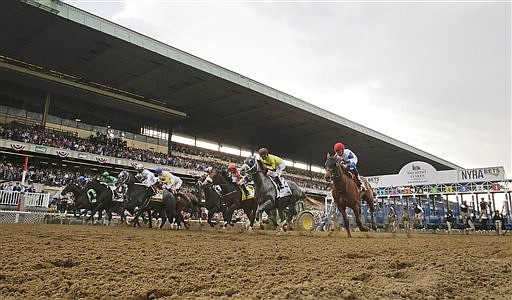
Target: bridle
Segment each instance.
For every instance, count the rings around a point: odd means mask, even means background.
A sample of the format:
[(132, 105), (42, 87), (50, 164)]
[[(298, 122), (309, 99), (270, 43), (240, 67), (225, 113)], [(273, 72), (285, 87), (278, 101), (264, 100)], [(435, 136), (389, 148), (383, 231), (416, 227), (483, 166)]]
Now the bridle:
[(249, 166), (245, 161), (241, 168), (245, 172), (252, 175), (259, 171), (260, 171), (258, 163), (254, 157), (251, 157), (251, 161), (255, 162), (254, 163), (252, 166)]

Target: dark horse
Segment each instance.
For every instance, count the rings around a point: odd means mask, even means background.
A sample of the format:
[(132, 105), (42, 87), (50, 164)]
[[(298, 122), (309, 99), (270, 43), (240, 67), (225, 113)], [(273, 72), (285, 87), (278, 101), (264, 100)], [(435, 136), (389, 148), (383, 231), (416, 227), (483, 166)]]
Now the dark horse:
[(85, 186), (84, 188), (87, 192), (91, 189), (95, 191), (97, 196), (96, 195), (97, 206), (93, 208), (90, 219), (92, 218), (97, 211), (100, 220), (102, 216), (102, 211), (105, 210), (108, 220), (107, 226), (108, 224), (109, 226), (112, 219), (112, 212), (116, 212), (119, 216), (120, 214), (122, 221), (124, 218), (124, 209), (121, 202), (114, 201), (113, 196), (113, 191), (106, 184), (102, 183), (96, 179), (91, 179)]
[[(73, 205), (70, 207), (73, 209), (73, 213), (75, 217), (79, 217), (88, 210), (92, 210), (91, 204), (89, 200), (85, 190), (77, 185), (73, 184), (69, 184), (61, 191), (61, 195), (64, 196), (68, 194), (68, 193), (72, 193), (73, 197)], [(77, 211), (82, 210), (80, 209), (84, 209), (84, 212), (77, 215)]]
[(212, 176), (212, 184), (221, 186), (221, 193), (220, 195), (226, 206), (226, 211), (224, 215), (225, 225), (234, 225), (232, 218), (234, 211), (242, 208), (249, 219), (250, 225), (249, 230), (252, 230), (258, 205), (257, 201), (255, 197), (247, 198), (242, 201), (243, 194), (240, 187), (235, 183), (232, 182), (225, 170), (219, 171), (213, 171)]
[[(123, 170), (118, 176), (118, 184), (122, 185), (126, 185), (127, 189), (126, 194), (127, 201), (124, 207), (127, 210), (134, 216), (133, 226), (140, 226), (138, 219), (144, 212), (148, 212), (149, 218), (149, 227), (152, 227), (151, 219), (152, 215), (151, 211), (157, 211), (162, 217), (162, 222), (159, 228), (163, 228), (167, 219), (172, 224), (175, 220), (179, 228), (183, 222), (188, 229), (188, 224), (184, 222), (180, 209), (183, 207), (189, 207), (184, 198), (182, 197), (177, 198), (171, 193), (166, 190), (163, 190), (162, 199), (156, 199), (152, 197), (154, 193), (145, 186), (137, 182), (133, 174)], [(183, 202), (186, 204), (179, 204)]]
[(376, 227), (374, 217), (374, 194), (371, 186), (365, 177), (361, 177), (366, 187), (366, 191), (361, 191), (354, 179), (352, 174), (344, 164), (339, 164), (334, 156), (327, 153), (327, 159), (325, 163), (325, 178), (328, 180), (333, 180), (332, 195), (337, 206), (343, 217), (345, 227), (347, 231), (348, 237), (351, 237), (349, 226), (349, 221), (346, 212), (346, 206), (352, 209), (354, 213), (357, 225), (361, 231), (369, 231), (369, 228), (363, 225), (360, 219), (361, 211), (361, 199), (364, 199), (367, 203), (370, 210), (372, 227), (375, 231)]
[(216, 223), (212, 222), (212, 218), (215, 213), (222, 213), (224, 219), (226, 219), (225, 215), (226, 211), (226, 207), (223, 203), (223, 200), (220, 194), (220, 191), (217, 191), (212, 183), (204, 184), (203, 183), (206, 177), (206, 174), (199, 179), (197, 183), (199, 192), (198, 194), (200, 197), (201, 193), (206, 203), (205, 206), (208, 212), (207, 217), (207, 223), (212, 227), (214, 227)]
[(286, 182), (290, 188), (292, 194), (284, 197), (278, 197), (278, 190), (275, 184), (270, 177), (266, 175), (267, 169), (264, 164), (253, 156), (249, 156), (245, 160), (241, 170), (243, 173), (247, 173), (251, 175), (253, 179), (256, 192), (256, 197), (258, 200), (258, 207), (256, 213), (261, 223), (261, 214), (265, 211), (273, 221), (275, 226), (277, 225), (277, 221), (270, 216), (275, 214), (276, 209), (282, 222), (279, 224), (283, 229), (286, 224), (291, 228), (292, 220), (296, 213), (296, 203), (307, 198), (304, 192), (299, 188), (297, 184), (287, 179)]

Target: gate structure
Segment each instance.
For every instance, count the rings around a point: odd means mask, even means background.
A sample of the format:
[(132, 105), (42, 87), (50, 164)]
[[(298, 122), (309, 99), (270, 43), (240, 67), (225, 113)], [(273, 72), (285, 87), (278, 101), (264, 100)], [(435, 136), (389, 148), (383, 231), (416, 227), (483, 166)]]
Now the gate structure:
[[(439, 229), (446, 228), (445, 216), (448, 210), (452, 210), (457, 219), (455, 228), (464, 229), (465, 221), (461, 219), (460, 205), (464, 201), (469, 205), (469, 212), (474, 218), (474, 222), (478, 230), (493, 230), (495, 225), (491, 221), (493, 211), (500, 211), (505, 217), (505, 225), (508, 229), (512, 223), (512, 180), (505, 179), (505, 171), (503, 167), (493, 167), (465, 170), (456, 170), (438, 171), (428, 163), (417, 161), (406, 165), (400, 170), (399, 174), (367, 177), (377, 195), (375, 206), (375, 216), (379, 227), (385, 227), (388, 214), (391, 206), (393, 206), (399, 219), (405, 214), (409, 214), (412, 226), (418, 229)], [(486, 211), (482, 211), (479, 203), (484, 202), (487, 207)], [(366, 219), (368, 212), (364, 204), (362, 211)], [(415, 212), (415, 206), (421, 207), (422, 212), (418, 214), (418, 208)]]

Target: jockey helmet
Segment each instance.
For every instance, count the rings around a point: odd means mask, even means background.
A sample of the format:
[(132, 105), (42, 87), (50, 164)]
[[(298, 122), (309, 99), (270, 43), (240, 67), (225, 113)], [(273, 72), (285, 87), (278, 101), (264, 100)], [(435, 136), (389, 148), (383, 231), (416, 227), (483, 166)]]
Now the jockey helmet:
[(161, 174), (162, 172), (162, 168), (159, 167), (155, 169), (155, 173), (157, 174)]
[(343, 143), (339, 142), (337, 142), (334, 146), (334, 151), (336, 152), (340, 151), (344, 151), (345, 149), (345, 147)]
[(103, 175), (101, 176), (106, 177), (110, 175), (109, 172), (106, 171), (101, 174)]
[(135, 167), (136, 170), (138, 171), (142, 171), (144, 168), (142, 164), (137, 164)]
[(236, 164), (234, 163), (229, 163), (227, 168), (229, 169), (227, 170), (231, 170), (236, 169)]
[(262, 157), (264, 160), (268, 155), (269, 153), (267, 148), (262, 148), (258, 150), (258, 152), (261, 158)]

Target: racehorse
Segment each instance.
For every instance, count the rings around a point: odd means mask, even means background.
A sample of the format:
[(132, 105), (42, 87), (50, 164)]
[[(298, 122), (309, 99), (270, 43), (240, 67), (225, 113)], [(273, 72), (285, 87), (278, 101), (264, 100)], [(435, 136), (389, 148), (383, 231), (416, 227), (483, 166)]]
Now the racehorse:
[(96, 196), (97, 206), (93, 209), (89, 218), (93, 218), (96, 212), (98, 213), (98, 218), (101, 219), (102, 215), (102, 211), (105, 210), (107, 217), (107, 225), (111, 225), (110, 224), (112, 217), (112, 212), (116, 212), (119, 216), (120, 215), (122, 220), (124, 220), (124, 209), (121, 202), (114, 201), (113, 197), (113, 193), (112, 189), (105, 184), (100, 182), (96, 179), (91, 179), (93, 180), (88, 181), (84, 188), (86, 191), (93, 190), (96, 192)]
[[(90, 202), (88, 198), (85, 190), (78, 186), (74, 184), (69, 184), (61, 191), (61, 195), (64, 196), (68, 194), (68, 193), (72, 193), (73, 195), (73, 205), (72, 207), (74, 216), (79, 217), (87, 211), (92, 209)], [(84, 209), (84, 212), (81, 213), (77, 215), (77, 210), (81, 210), (79, 209)]]
[(200, 192), (199, 194), (203, 193), (203, 198), (207, 204), (205, 206), (208, 212), (207, 217), (207, 222), (212, 228), (217, 224), (212, 221), (212, 218), (215, 213), (222, 213), (225, 220), (226, 205), (223, 205), (223, 200), (219, 193), (215, 189), (214, 185), (210, 183), (206, 184), (202, 184), (207, 176), (205, 175), (198, 180), (197, 185)]
[[(163, 228), (167, 219), (172, 224), (175, 220), (179, 228), (183, 222), (188, 229), (188, 224), (184, 222), (180, 209), (184, 207), (189, 207), (190, 200), (188, 201), (182, 197), (177, 198), (171, 193), (165, 190), (163, 192), (161, 201), (150, 197), (155, 193), (148, 190), (149, 188), (139, 183), (132, 174), (126, 171), (122, 171), (118, 176), (118, 184), (122, 185), (126, 185), (127, 189), (126, 194), (127, 201), (124, 207), (127, 210), (134, 216), (133, 226), (140, 226), (138, 219), (144, 212), (148, 212), (149, 220), (149, 227), (152, 228), (152, 215), (151, 211), (157, 211), (162, 217), (162, 222), (159, 228)], [(137, 211), (134, 210), (138, 207)]]
[(219, 172), (215, 170), (212, 173), (212, 184), (221, 186), (221, 198), (223, 199), (226, 206), (226, 211), (224, 220), (226, 225), (228, 224), (232, 226), (234, 225), (232, 218), (234, 211), (242, 208), (249, 219), (250, 225), (249, 230), (252, 230), (258, 205), (256, 198), (253, 195), (250, 199), (248, 194), (246, 199), (242, 200), (243, 194), (240, 187), (229, 178), (225, 170)]
[(370, 210), (372, 227), (375, 231), (376, 227), (374, 216), (374, 194), (370, 183), (363, 177), (361, 177), (366, 187), (366, 191), (361, 191), (354, 179), (352, 174), (344, 164), (338, 163), (336, 158), (327, 153), (327, 159), (325, 163), (325, 179), (333, 181), (332, 186), (332, 196), (337, 206), (343, 217), (344, 225), (347, 231), (348, 237), (351, 237), (349, 226), (349, 221), (346, 212), (346, 206), (352, 209), (354, 213), (357, 225), (361, 231), (369, 231), (369, 228), (362, 224), (360, 219), (361, 211), (361, 199), (364, 199), (367, 203)]
[(191, 210), (191, 217), (194, 218), (198, 219), (200, 224), (201, 224), (202, 210), (201, 208), (206, 206), (202, 202), (201, 204), (201, 199), (199, 195), (199, 192), (194, 190), (190, 190), (186, 192), (183, 192), (183, 195), (189, 199), (192, 205)]
[(279, 197), (279, 192), (275, 184), (270, 177), (266, 175), (267, 169), (261, 160), (257, 160), (254, 156), (248, 156), (245, 160), (241, 168), (241, 173), (246, 173), (251, 175), (253, 179), (256, 193), (256, 197), (258, 200), (258, 207), (256, 213), (261, 222), (261, 214), (265, 211), (272, 220), (274, 225), (277, 227), (277, 222), (274, 217), (276, 209), (281, 220), (280, 225), (284, 231), (286, 225), (291, 228), (292, 219), (296, 214), (296, 203), (307, 198), (305, 194), (298, 186), (295, 182), (289, 180), (285, 180), (291, 191), (291, 195)]

